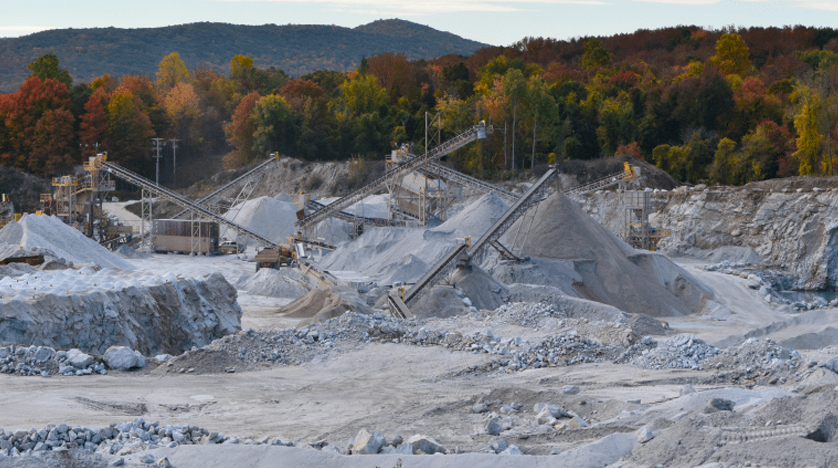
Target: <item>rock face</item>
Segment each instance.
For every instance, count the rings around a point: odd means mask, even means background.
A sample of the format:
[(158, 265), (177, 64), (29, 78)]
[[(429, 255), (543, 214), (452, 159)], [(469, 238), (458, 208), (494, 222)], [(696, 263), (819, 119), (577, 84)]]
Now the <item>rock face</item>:
[[(672, 231), (671, 235), (661, 240), (658, 249), (676, 255), (710, 255), (719, 249), (734, 256), (712, 259), (713, 263), (725, 260), (740, 262), (743, 254), (728, 251), (735, 248), (752, 253), (743, 260), (747, 263), (761, 263), (784, 266), (793, 278), (794, 284), (784, 285), (789, 289), (826, 289), (838, 287), (838, 224), (834, 214), (838, 204), (836, 188), (821, 189), (815, 186), (821, 182), (835, 184), (827, 180), (812, 178), (791, 178), (761, 182), (743, 187), (681, 188), (671, 192), (655, 194), (652, 200), (652, 224)], [(624, 219), (620, 207), (620, 195), (614, 192), (602, 192), (585, 199), (584, 209), (613, 232), (619, 232)]]
[(41, 294), (0, 303), (0, 342), (10, 342), (64, 349), (77, 348), (83, 351), (102, 355), (110, 346), (126, 345), (144, 355), (154, 355), (162, 353), (179, 354), (193, 346), (203, 346), (220, 337), (240, 330), (241, 310), (236, 302), (236, 291), (218, 272), (202, 280), (173, 278), (163, 283), (146, 287), (130, 286), (122, 290), (96, 291), (85, 294)]

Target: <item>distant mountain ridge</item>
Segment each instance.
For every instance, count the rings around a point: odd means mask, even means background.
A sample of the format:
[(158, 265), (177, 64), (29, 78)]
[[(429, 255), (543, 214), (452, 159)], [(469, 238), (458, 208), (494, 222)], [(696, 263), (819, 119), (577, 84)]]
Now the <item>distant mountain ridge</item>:
[(203, 67), (227, 74), (232, 56), (239, 54), (250, 56), (258, 68), (277, 67), (294, 77), (319, 70), (348, 71), (358, 67), (362, 58), (386, 52), (403, 53), (411, 60), (434, 58), (449, 54), (468, 55), (487, 45), (412, 22), (396, 19), (377, 21), (351, 29), (332, 25), (274, 25), (250, 26), (221, 23), (195, 23), (157, 28), (134, 29), (106, 28), (52, 30), (0, 41), (0, 92), (15, 92), (29, 73), (27, 65), (45, 53), (54, 53), (59, 59), (61, 67), (67, 69), (75, 81), (89, 81), (105, 73), (116, 75), (136, 74), (154, 75), (161, 58), (176, 51), (189, 68)]

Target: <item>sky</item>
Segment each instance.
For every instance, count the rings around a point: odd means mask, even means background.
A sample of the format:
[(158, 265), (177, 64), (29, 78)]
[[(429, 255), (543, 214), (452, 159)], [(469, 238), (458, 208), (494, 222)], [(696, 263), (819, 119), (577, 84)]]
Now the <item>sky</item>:
[(49, 29), (107, 27), (128, 28), (146, 28), (197, 22), (220, 22), (250, 25), (275, 24), (323, 24), (354, 27), (380, 19), (400, 18), (491, 45), (509, 45), (526, 37), (547, 37), (562, 40), (586, 36), (610, 36), (615, 34), (682, 25), (694, 25), (710, 29), (729, 27), (774, 26), (778, 27), (799, 25), (838, 28), (838, 0), (504, 0), (160, 0), (131, 1), (119, 0), (35, 0), (21, 1), (7, 0), (0, 10), (0, 37), (17, 37)]

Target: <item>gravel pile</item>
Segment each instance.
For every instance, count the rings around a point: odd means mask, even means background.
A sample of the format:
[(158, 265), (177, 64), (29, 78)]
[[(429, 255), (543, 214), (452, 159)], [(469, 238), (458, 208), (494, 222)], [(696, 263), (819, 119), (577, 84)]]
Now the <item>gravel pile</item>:
[(680, 335), (660, 342), (657, 342), (649, 337), (644, 338), (640, 344), (633, 346), (620, 358), (620, 362), (626, 362), (635, 366), (651, 369), (661, 369), (680, 368), (700, 370), (704, 369), (710, 359), (723, 351), (695, 336), (689, 335)]
[[(20, 430), (6, 432), (0, 428), (0, 457), (21, 455), (53, 450), (67, 450), (76, 448), (113, 455), (127, 455), (138, 451), (164, 447), (176, 447), (180, 445), (211, 444), (234, 444), (242, 442), (237, 438), (233, 438), (192, 425), (161, 425), (157, 422), (148, 422), (141, 418), (121, 423), (112, 423), (106, 428), (88, 427), (72, 427), (65, 424), (56, 425), (52, 424), (40, 429)], [(262, 441), (246, 440), (245, 444), (265, 444), (293, 446), (293, 443), (283, 443), (277, 439), (273, 440), (266, 439)]]
[(28, 376), (40, 375), (46, 377), (56, 374), (68, 376), (73, 375), (107, 374), (105, 364), (98, 359), (77, 349), (72, 349), (68, 351), (58, 351), (46, 346), (31, 346), (12, 345), (0, 347), (0, 373), (13, 374)]
[(568, 315), (561, 311), (553, 304), (534, 303), (522, 302), (505, 304), (497, 308), (495, 311), (496, 316), (508, 322), (531, 327), (537, 326), (542, 319), (547, 317), (566, 318)]
[(728, 348), (707, 362), (708, 367), (714, 368), (725, 373), (728, 380), (737, 381), (756, 379), (761, 379), (770, 384), (785, 383), (787, 379), (793, 376), (800, 377), (798, 370), (802, 368), (804, 363), (798, 351), (780, 346), (770, 339), (764, 341), (751, 338), (738, 346)]

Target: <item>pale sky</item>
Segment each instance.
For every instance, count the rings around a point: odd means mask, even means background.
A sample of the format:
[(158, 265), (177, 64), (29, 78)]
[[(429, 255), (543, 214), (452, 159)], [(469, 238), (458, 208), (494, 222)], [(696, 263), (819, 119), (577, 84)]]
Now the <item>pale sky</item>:
[(146, 0), (141, 2), (134, 0), (30, 0), (26, 1), (4, 0), (5, 5), (0, 10), (0, 37), (17, 37), (48, 29), (105, 27), (142, 28), (208, 21), (250, 25), (272, 24), (331, 24), (352, 28), (378, 19), (401, 18), (492, 45), (509, 45), (527, 36), (567, 39), (583, 36), (603, 36), (680, 25), (693, 25), (714, 29), (732, 25), (739, 27), (797, 25), (838, 28), (838, 0), (479, 0)]

